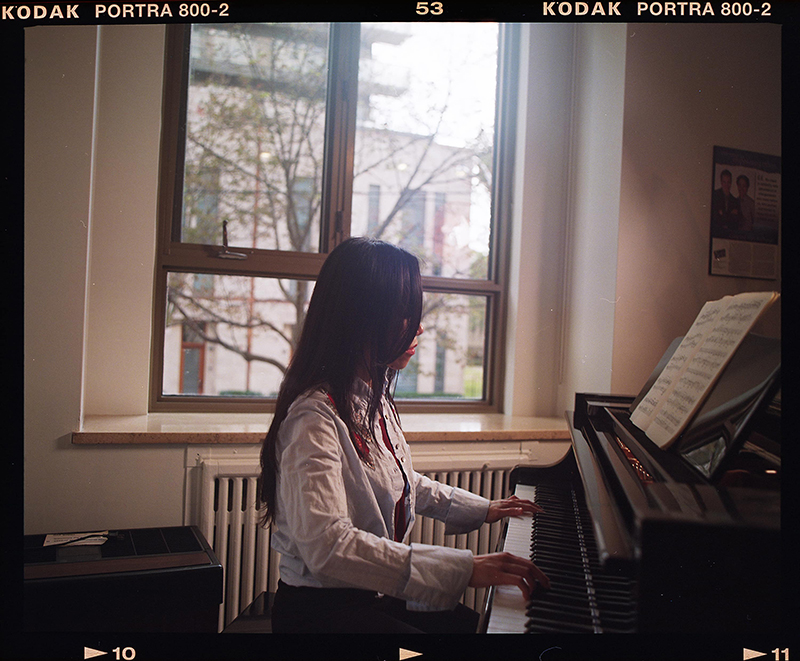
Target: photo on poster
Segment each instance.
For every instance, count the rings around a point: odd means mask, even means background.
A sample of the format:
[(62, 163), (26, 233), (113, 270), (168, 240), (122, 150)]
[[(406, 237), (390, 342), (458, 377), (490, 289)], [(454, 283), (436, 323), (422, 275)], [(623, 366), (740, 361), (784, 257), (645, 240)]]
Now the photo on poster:
[(781, 162), (781, 157), (715, 146), (713, 156), (713, 178), (711, 206), (709, 274), (715, 275), (769, 279), (776, 279), (779, 269)]

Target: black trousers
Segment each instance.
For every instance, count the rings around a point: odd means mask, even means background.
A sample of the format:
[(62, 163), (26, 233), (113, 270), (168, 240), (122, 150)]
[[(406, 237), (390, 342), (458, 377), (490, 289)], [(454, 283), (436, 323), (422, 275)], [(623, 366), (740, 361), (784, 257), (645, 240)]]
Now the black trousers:
[(274, 633), (382, 633), (395, 634), (418, 633), (476, 633), (480, 614), (460, 603), (452, 611), (419, 612), (407, 610), (405, 602), (396, 598), (364, 590), (299, 587), (291, 586), (279, 581), (272, 610), (272, 629)]

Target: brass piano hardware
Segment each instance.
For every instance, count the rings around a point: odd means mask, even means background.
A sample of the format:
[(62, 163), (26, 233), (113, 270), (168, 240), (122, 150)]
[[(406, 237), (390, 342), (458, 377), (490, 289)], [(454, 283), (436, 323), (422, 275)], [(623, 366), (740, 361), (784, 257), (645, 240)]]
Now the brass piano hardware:
[(655, 481), (651, 474), (647, 470), (636, 457), (628, 447), (624, 444), (620, 438), (616, 437), (614, 438), (628, 461), (633, 468), (640, 481), (644, 484), (651, 484)]

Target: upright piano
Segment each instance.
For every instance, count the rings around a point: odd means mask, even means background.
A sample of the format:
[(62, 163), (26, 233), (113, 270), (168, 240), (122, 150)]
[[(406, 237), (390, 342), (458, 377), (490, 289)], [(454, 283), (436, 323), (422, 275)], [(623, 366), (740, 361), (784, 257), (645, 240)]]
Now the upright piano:
[(507, 520), (498, 548), (532, 559), (551, 579), (550, 590), (537, 589), (528, 602), (517, 587), (497, 586), (488, 590), (480, 631), (488, 633), (507, 633), (778, 632), (781, 624), (780, 529), (780, 341), (750, 334), (725, 370), (711, 396), (676, 443), (664, 451), (630, 421), (630, 414), (660, 372), (681, 338), (671, 345), (638, 397), (577, 393), (574, 410), (566, 412), (573, 443), (565, 458), (551, 467), (518, 467), (511, 473), (512, 492), (541, 504), (544, 513)]

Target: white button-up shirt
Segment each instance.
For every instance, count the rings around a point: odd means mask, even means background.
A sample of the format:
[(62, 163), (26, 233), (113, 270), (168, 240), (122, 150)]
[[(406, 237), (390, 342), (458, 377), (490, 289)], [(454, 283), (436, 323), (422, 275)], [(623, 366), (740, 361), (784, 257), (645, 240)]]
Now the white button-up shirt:
[[(434, 481), (413, 471), (409, 448), (389, 403), (383, 398), (379, 415), (383, 415), (395, 456), (385, 447), (380, 428), (376, 423), (377, 442), (369, 442), (370, 464), (358, 457), (347, 428), (324, 391), (316, 390), (301, 396), (292, 404), (278, 434), (277, 510), (272, 537), (273, 547), (281, 553), (280, 576), (285, 583), (296, 586), (360, 588), (398, 597), (421, 609), (454, 609), (472, 576), (472, 551), (408, 542), (416, 513), (444, 521), (446, 535), (476, 530), (485, 520), (490, 501), (467, 491)], [(410, 488), (405, 495), (408, 526), (401, 541), (394, 541), (395, 505), (403, 496), (407, 477)], [(357, 380), (356, 415), (365, 414), (370, 391), (367, 383)]]

